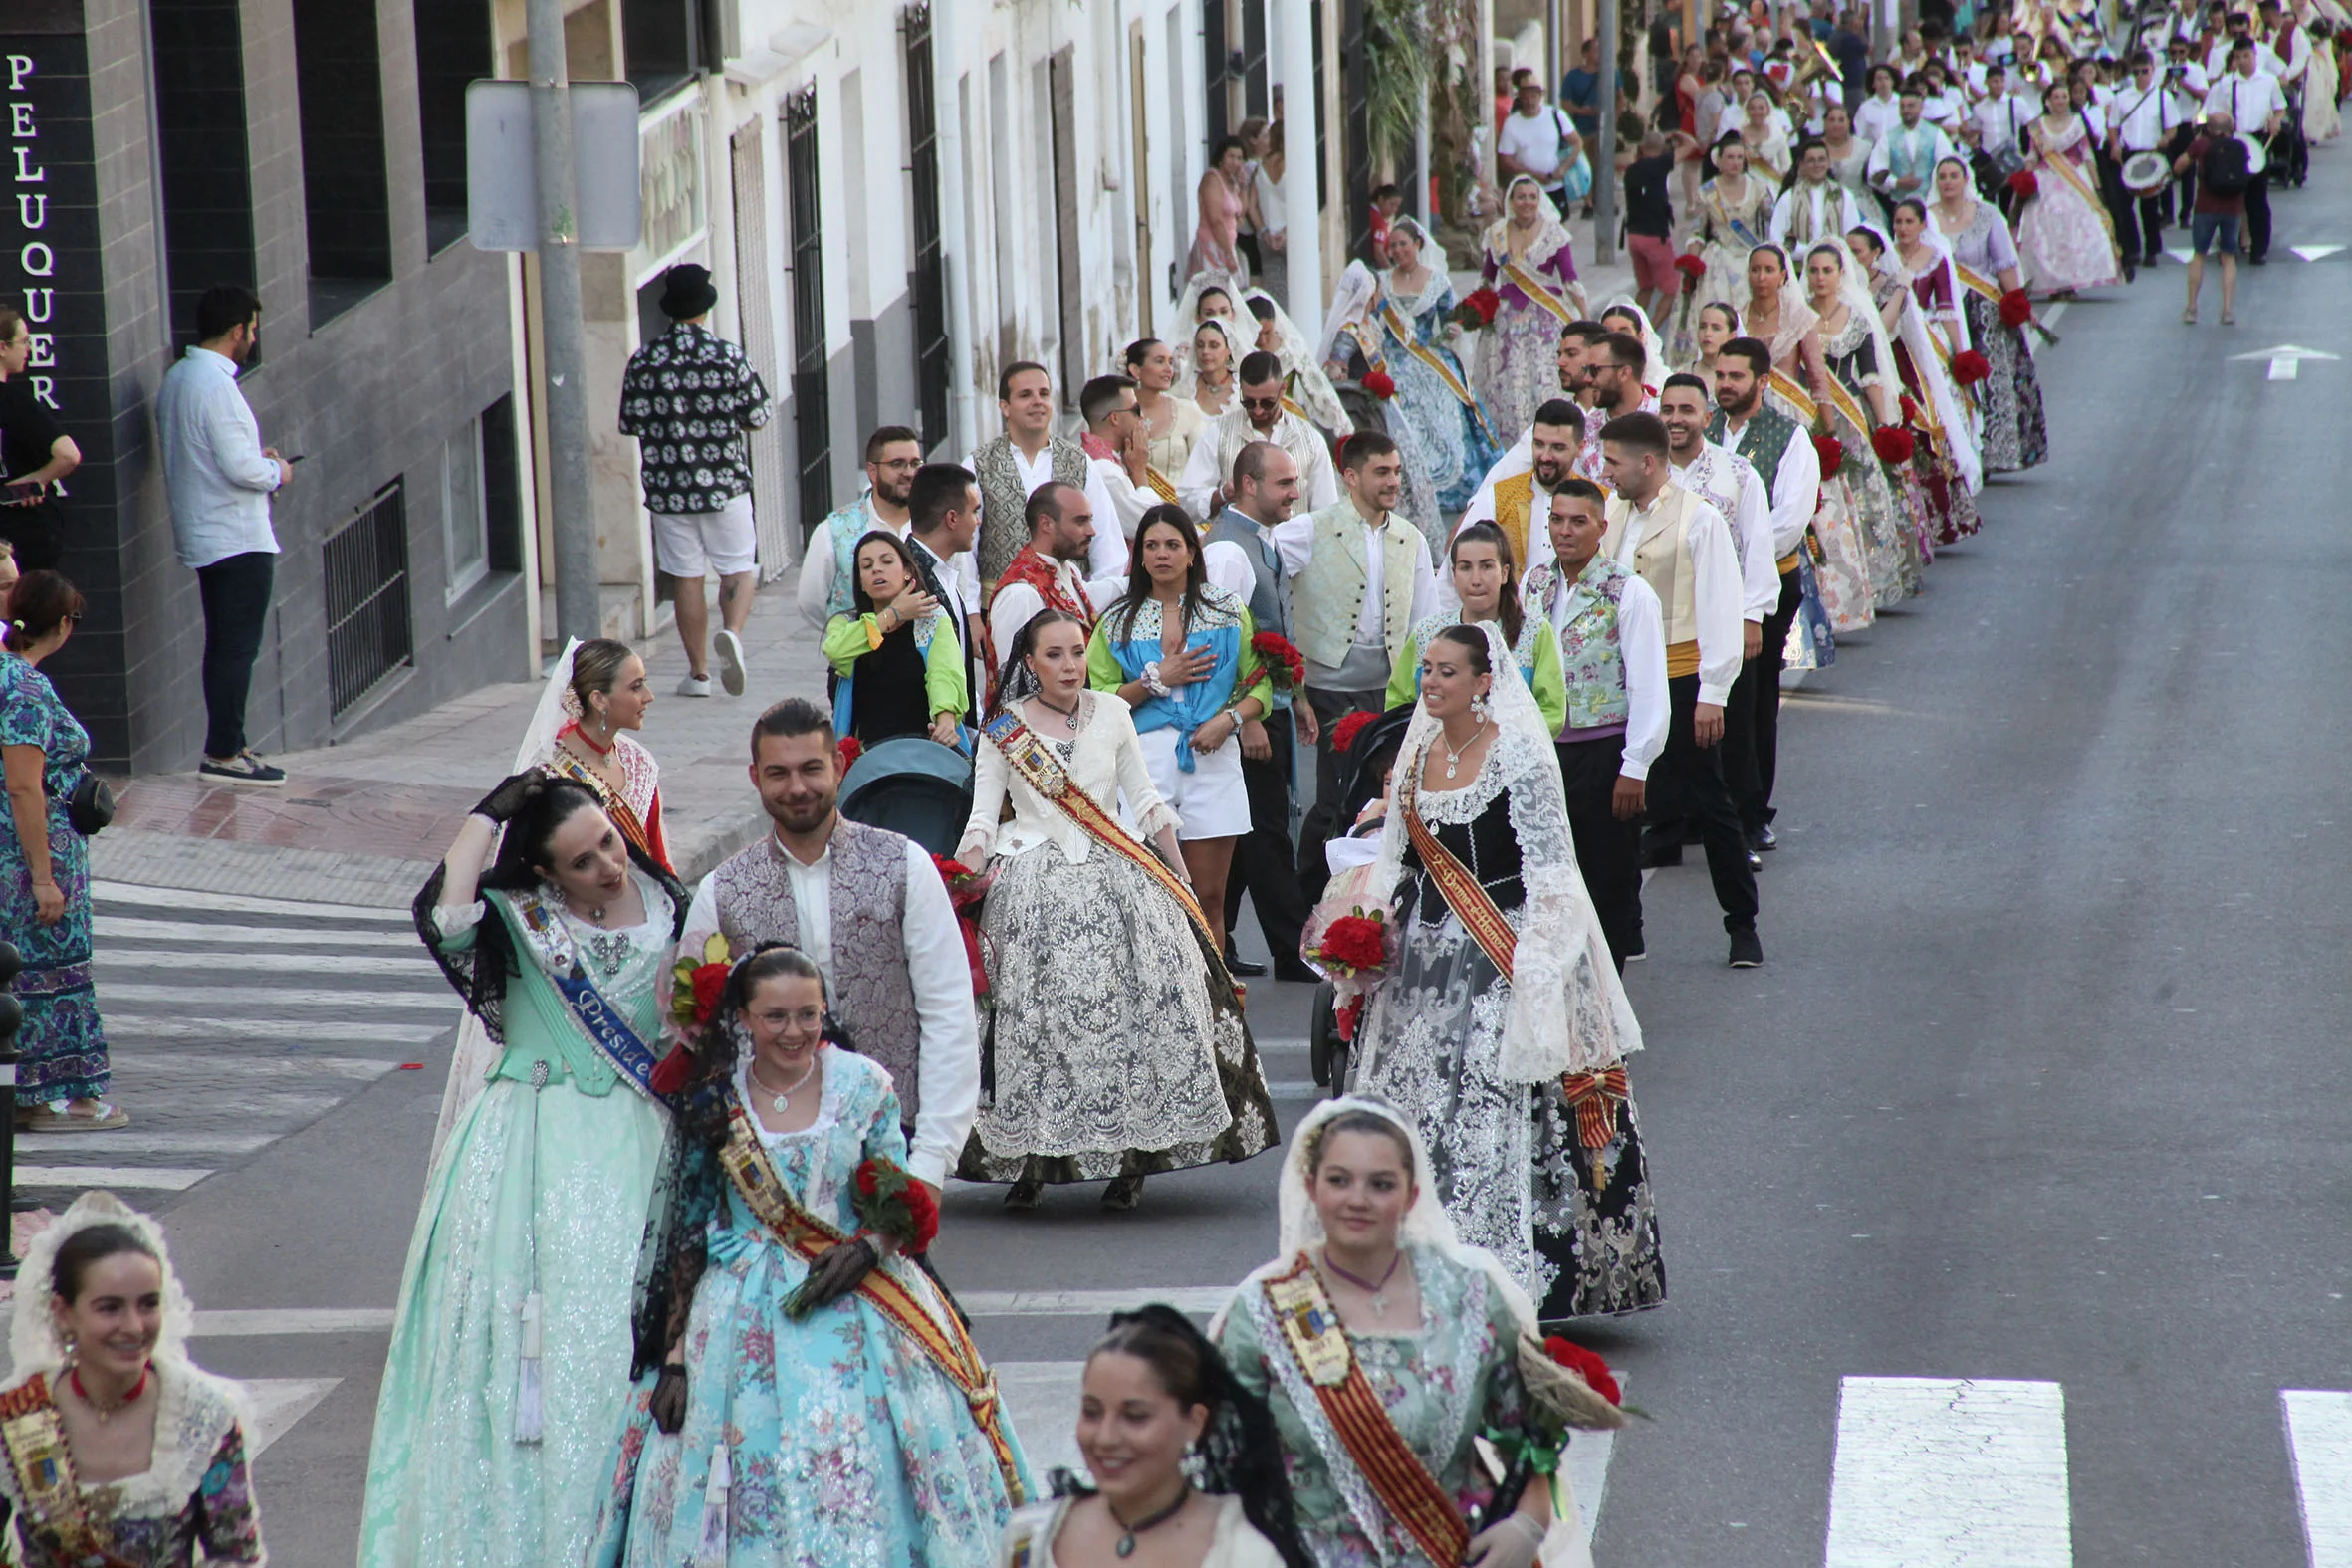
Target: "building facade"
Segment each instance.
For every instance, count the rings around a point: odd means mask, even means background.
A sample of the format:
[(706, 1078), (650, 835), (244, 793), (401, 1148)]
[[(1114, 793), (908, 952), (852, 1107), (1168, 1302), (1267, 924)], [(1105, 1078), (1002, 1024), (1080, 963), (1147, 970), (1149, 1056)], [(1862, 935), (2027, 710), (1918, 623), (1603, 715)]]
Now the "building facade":
[(447, 107), (492, 66), (490, 16), (477, 4), (413, 0), (14, 0), (0, 11), (0, 97), (6, 100), (9, 202), (0, 212), (0, 296), (22, 304), (37, 336), (30, 374), (86, 457), (65, 487), (66, 570), (90, 600), (89, 615), (50, 667), (108, 769), (181, 772), (195, 766), (205, 722), (199, 684), (202, 626), (195, 579), (175, 557), (154, 435), (153, 398), (167, 367), (193, 337), (195, 300), (212, 283), (243, 283), (263, 300), (262, 350), (242, 380), (267, 444), (303, 461), (273, 507), (282, 556), (249, 710), (248, 732), (264, 752), (316, 745), (531, 668), (529, 477), (513, 393), (519, 324), (507, 261), (463, 245), (463, 130)]

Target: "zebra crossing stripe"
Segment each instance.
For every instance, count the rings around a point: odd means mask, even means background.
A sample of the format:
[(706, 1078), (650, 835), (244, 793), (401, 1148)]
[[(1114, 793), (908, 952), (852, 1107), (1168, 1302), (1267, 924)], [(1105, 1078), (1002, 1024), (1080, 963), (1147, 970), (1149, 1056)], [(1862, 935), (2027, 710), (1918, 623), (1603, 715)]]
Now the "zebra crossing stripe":
[(353, 930), (293, 926), (264, 926), (160, 920), (101, 913), (92, 919), (95, 939), (198, 943), (213, 947), (288, 946), (382, 949), (420, 954), (423, 948), (414, 934), (388, 930)]
[(2280, 1393), (2310, 1568), (2352, 1568), (2352, 1392), (2289, 1390)]
[[(214, 1173), (210, 1169), (113, 1166), (39, 1166), (18, 1164), (12, 1174), (19, 1189), (62, 1189), (66, 1190), (117, 1189), (178, 1192), (188, 1189)], [(81, 1134), (85, 1139), (97, 1135)]]
[(106, 975), (159, 969), (220, 970), (232, 964), (240, 972), (356, 975), (390, 975), (438, 979), (440, 973), (419, 945), (413, 956), (394, 957), (347, 954), (309, 954), (240, 951), (231, 959), (212, 952), (108, 949), (98, 953), (95, 963), (103, 985)]
[[(304, 988), (214, 987), (123, 982), (109, 979), (100, 993), (101, 1010), (111, 1026), (117, 1017), (115, 1004), (162, 1004), (173, 1008), (173, 1017), (182, 1018), (211, 1003), (225, 1003), (248, 1008), (287, 1009), (342, 1008), (372, 1013), (388, 1008), (423, 1010), (439, 1014), (453, 1027), (463, 1005), (444, 982), (429, 990)], [(333, 979), (332, 970), (319, 978)]]
[(1848, 1377), (1841, 1385), (1825, 1568), (2070, 1568), (2072, 1561), (2063, 1390), (2053, 1382)]
[(407, 909), (230, 895), (100, 880), (92, 884), (93, 896), (100, 904), (276, 916), (307, 917), (390, 925), (413, 930), (413, 916)]

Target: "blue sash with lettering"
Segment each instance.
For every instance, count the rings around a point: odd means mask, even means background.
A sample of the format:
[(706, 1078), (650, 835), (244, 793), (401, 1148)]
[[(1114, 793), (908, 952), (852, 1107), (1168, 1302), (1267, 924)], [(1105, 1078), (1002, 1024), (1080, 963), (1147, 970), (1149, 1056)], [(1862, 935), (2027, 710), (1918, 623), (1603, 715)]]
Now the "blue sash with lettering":
[(543, 967), (575, 1017), (593, 1044), (634, 1088), (658, 1103), (667, 1103), (650, 1083), (658, 1057), (591, 983), (569, 940), (543, 902), (516, 900), (532, 938), (550, 953), (560, 955), (558, 962)]

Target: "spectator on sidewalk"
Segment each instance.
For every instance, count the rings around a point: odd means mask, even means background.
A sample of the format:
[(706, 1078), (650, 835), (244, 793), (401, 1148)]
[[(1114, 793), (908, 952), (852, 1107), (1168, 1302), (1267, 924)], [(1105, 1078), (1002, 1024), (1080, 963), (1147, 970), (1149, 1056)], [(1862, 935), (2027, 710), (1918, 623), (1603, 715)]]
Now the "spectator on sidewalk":
[(1569, 201), (1568, 180), (1582, 152), (1582, 142), (1563, 112), (1547, 102), (1541, 82), (1530, 73), (1519, 81), (1512, 112), (1505, 119), (1497, 143), (1497, 164), (1500, 177), (1506, 182), (1522, 174), (1532, 177), (1555, 205), (1565, 211)]
[(63, 576), (47, 570), (26, 573), (7, 594), (6, 649), (0, 649), (0, 764), (4, 764), (8, 810), (0, 834), (0, 928), (19, 948), (24, 964), (12, 987), (25, 1011), (16, 1038), (15, 1117), (20, 1130), (87, 1131), (121, 1127), (128, 1116), (103, 1100), (110, 1078), (110, 1058), (93, 983), (90, 853), (86, 832), (74, 822), (72, 801), (88, 775), (89, 736), (37, 666), (67, 643), (84, 610), (84, 599)]
[[(749, 618), (755, 593), (757, 544), (746, 433), (764, 427), (773, 413), (767, 390), (739, 346), (716, 336), (705, 324), (718, 296), (706, 268), (680, 263), (667, 271), (659, 308), (672, 322), (669, 332), (632, 354), (622, 382), (619, 429), (639, 439), (644, 502), (651, 516), (656, 568), (671, 578), (676, 626), (690, 664), (678, 695), (710, 697), (709, 658), (715, 646), (721, 685), (729, 695), (742, 695), (748, 675), (740, 633)], [(711, 635), (703, 578), (717, 572), (722, 629)]]
[(283, 785), (285, 772), (262, 761), (247, 745), (245, 718), (251, 676), (273, 599), (275, 559), (281, 550), (272, 526), (270, 496), (290, 483), (294, 470), (275, 448), (261, 446), (257, 422), (236, 381), (258, 343), (260, 302), (250, 289), (218, 284), (201, 295), (197, 309), (198, 342), (170, 367), (158, 395), (156, 415), (164, 475), (178, 558), (197, 574), (205, 627), (201, 680), (208, 721), (199, 775), (235, 784)]
[(21, 570), (57, 569), (62, 552), (61, 521), (51, 487), (78, 468), (82, 454), (72, 437), (66, 434), (25, 373), (34, 347), (29, 325), (18, 309), (0, 303), (0, 477), (6, 484), (0, 495), (0, 539), (12, 544)]

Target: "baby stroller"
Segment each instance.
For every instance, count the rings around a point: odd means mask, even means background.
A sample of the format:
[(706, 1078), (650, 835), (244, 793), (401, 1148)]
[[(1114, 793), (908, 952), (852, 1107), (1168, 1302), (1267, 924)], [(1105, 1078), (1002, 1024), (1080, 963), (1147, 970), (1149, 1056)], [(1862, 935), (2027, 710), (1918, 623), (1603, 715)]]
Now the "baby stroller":
[(935, 855), (952, 856), (957, 849), (971, 809), (975, 767), (971, 757), (921, 736), (908, 735), (879, 742), (856, 757), (842, 782), (838, 809), (849, 819), (901, 833)]
[[(1300, 883), (1315, 907), (1307, 925), (1308, 946), (1328, 921), (1351, 911), (1336, 898), (1323, 908), (1334, 878), (1328, 850), (1335, 840), (1350, 846), (1339, 857), (1343, 863), (1367, 863), (1379, 840), (1378, 824), (1357, 832), (1353, 825), (1369, 803), (1386, 792), (1388, 777), (1414, 710), (1408, 703), (1373, 718), (1352, 737), (1344, 755), (1342, 793), (1337, 801), (1317, 801), (1302, 821), (1299, 850)], [(1337, 1093), (1346, 1087), (1349, 1042), (1340, 1037), (1336, 1014), (1336, 985), (1327, 977), (1317, 984), (1309, 1024), (1310, 1070), (1313, 1082)]]

